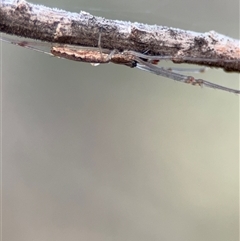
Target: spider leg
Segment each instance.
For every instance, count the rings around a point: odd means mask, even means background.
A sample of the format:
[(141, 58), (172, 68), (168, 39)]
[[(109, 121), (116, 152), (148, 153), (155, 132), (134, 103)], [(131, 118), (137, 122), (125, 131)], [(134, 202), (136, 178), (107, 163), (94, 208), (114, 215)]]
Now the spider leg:
[[(203, 81), (203, 85), (214, 89), (224, 90), (225, 91), (237, 94), (240, 94), (240, 90), (238, 90), (230, 88), (216, 84), (209, 82), (205, 80), (201, 80)], [(190, 76), (189, 76), (190, 78), (192, 77)], [(198, 80), (200, 80), (199, 78)]]
[[(173, 57), (171, 56), (156, 56), (146, 55), (146, 52), (144, 53), (143, 54), (138, 52), (132, 51), (128, 50), (130, 51), (124, 51), (125, 54), (129, 54), (133, 56), (138, 57), (145, 61), (155, 65), (157, 65), (159, 61), (163, 60), (168, 61), (168, 60), (173, 61)], [(179, 73), (180, 72), (185, 72), (198, 73), (202, 73), (209, 69), (208, 67), (192, 68), (177, 68), (173, 67), (175, 68), (164, 68), (167, 70)]]
[(206, 72), (209, 68), (208, 67), (196, 68), (177, 68), (173, 67), (175, 68), (169, 67), (171, 68), (165, 68), (166, 70), (171, 71), (177, 73), (189, 72), (190, 73), (202, 73)]
[(233, 93), (240, 94), (240, 90), (237, 90), (229, 88), (216, 84), (200, 79), (195, 79), (195, 78), (191, 76), (187, 76), (174, 72), (167, 70), (163, 68), (156, 67), (156, 66), (148, 62), (147, 62), (136, 56), (135, 55), (135, 59), (137, 62), (137, 68), (148, 71), (157, 75), (158, 75), (172, 79), (180, 82), (190, 84), (196, 86), (194, 85), (202, 86), (206, 86), (211, 88), (218, 89), (226, 91)]

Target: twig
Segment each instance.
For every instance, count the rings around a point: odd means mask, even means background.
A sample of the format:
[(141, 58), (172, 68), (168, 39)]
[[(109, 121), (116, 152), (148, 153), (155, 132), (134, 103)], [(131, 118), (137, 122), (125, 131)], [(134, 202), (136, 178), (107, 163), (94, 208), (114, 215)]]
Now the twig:
[(134, 51), (140, 53), (145, 53), (156, 56), (172, 56), (171, 60), (176, 63), (187, 63), (222, 68), (227, 71), (240, 72), (240, 41), (224, 36), (213, 31), (203, 33), (199, 33), (161, 26), (105, 19), (100, 17), (97, 17), (83, 11), (79, 13), (72, 13), (57, 9), (52, 9), (44, 6), (32, 4), (22, 0), (2, 0), (0, 4), (0, 31), (5, 33), (54, 43), (71, 44), (92, 47), (98, 47), (99, 34), (101, 30), (101, 47), (111, 50), (117, 49), (120, 52), (126, 50)]

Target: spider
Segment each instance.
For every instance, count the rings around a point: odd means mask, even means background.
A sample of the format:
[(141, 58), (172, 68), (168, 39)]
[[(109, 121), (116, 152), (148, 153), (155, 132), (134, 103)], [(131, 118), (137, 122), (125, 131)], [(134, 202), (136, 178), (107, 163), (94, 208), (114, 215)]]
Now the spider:
[[(143, 70), (180, 82), (202, 87), (204, 86), (216, 89), (222, 90), (233, 93), (240, 94), (240, 90), (233, 89), (216, 84), (210, 82), (202, 79), (197, 79), (191, 76), (187, 76), (179, 73), (182, 69), (168, 69), (161, 67), (155, 65), (161, 60), (173, 60), (174, 58), (170, 56), (153, 56), (133, 51), (125, 51), (121, 52), (114, 50), (102, 49), (100, 46), (100, 39), (98, 48), (90, 47), (92, 48), (72, 45), (64, 45), (39, 42), (27, 41), (23, 41), (14, 39), (10, 39), (5, 37), (0, 37), (2, 41), (47, 54), (58, 57), (76, 61), (93, 63), (91, 64), (96, 65), (103, 63), (112, 63), (124, 65), (134, 68), (135, 67), (139, 69)], [(203, 72), (205, 68), (197, 69), (198, 72)], [(46, 51), (40, 48), (46, 48), (50, 49)], [(188, 57), (189, 61), (194, 58)], [(183, 69), (184, 72), (189, 70)]]

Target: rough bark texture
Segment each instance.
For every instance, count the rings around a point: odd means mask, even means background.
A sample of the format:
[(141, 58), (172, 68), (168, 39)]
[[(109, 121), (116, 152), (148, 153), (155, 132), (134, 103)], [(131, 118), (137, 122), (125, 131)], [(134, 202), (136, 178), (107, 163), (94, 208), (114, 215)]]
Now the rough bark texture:
[(55, 43), (70, 44), (94, 47), (98, 46), (98, 41), (101, 33), (101, 47), (111, 50), (115, 49), (119, 51), (130, 50), (151, 55), (171, 56), (173, 61), (177, 63), (188, 63), (221, 68), (228, 71), (240, 72), (240, 41), (219, 34), (213, 31), (205, 33), (199, 33), (161, 26), (127, 22), (125, 21), (111, 20), (94, 16), (88, 13), (82, 11), (79, 13), (72, 13), (57, 9), (53, 9), (39, 5), (31, 4), (23, 0), (2, 0), (0, 4), (0, 31), (5, 33)]

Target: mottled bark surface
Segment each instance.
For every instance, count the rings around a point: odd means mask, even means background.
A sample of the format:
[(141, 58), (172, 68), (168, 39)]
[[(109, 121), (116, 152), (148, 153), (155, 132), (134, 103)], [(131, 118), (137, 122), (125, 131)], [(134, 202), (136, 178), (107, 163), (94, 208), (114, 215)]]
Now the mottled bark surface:
[(44, 6), (32, 4), (22, 0), (13, 1), (7, 0), (3, 0), (0, 4), (0, 31), (5, 33), (54, 43), (71, 44), (93, 47), (97, 47), (100, 34), (101, 36), (101, 47), (111, 50), (115, 49), (119, 51), (130, 50), (151, 55), (162, 56), (171, 56), (174, 63), (188, 63), (221, 68), (228, 71), (240, 72), (240, 41), (224, 36), (213, 31), (203, 33), (199, 33), (162, 26), (152, 25), (115, 20), (111, 20), (100, 17), (97, 17), (82, 11), (79, 13), (72, 13), (57, 9), (52, 9)]

